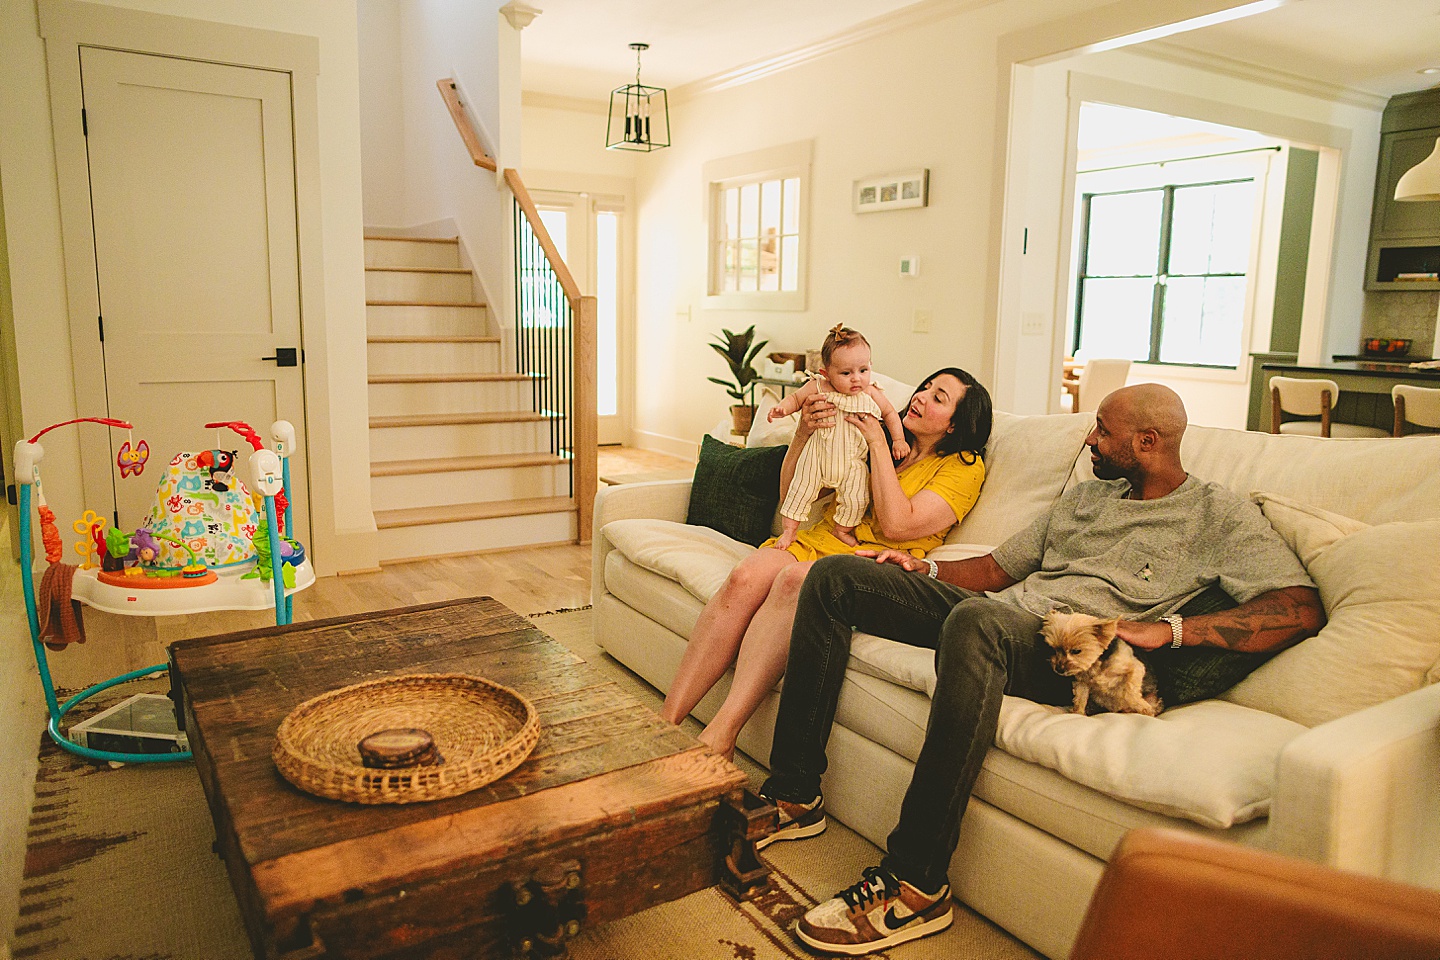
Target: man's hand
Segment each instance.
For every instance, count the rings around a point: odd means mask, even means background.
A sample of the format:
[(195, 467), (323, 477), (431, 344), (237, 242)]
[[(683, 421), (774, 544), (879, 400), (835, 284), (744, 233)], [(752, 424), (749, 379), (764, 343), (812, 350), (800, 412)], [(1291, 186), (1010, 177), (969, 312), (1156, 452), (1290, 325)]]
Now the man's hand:
[(1118, 637), (1137, 649), (1154, 650), (1172, 642), (1173, 636), (1169, 623), (1164, 621), (1154, 622), (1143, 622), (1122, 620), (1118, 623), (1116, 632)]
[(890, 549), (879, 551), (865, 549), (855, 551), (856, 556), (874, 559), (878, 563), (889, 563), (897, 565), (910, 572), (925, 571), (928, 575), (928, 564), (905, 551)]

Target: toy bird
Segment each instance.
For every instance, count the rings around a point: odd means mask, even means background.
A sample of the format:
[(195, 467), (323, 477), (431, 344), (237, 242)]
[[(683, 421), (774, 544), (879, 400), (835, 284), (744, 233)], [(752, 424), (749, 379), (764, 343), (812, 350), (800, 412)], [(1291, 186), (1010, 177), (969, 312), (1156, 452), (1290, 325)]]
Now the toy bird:
[(197, 458), (197, 463), (208, 470), (212, 488), (215, 492), (224, 492), (228, 491), (233, 480), (233, 468), (236, 454), (232, 451), (216, 450), (201, 451)]

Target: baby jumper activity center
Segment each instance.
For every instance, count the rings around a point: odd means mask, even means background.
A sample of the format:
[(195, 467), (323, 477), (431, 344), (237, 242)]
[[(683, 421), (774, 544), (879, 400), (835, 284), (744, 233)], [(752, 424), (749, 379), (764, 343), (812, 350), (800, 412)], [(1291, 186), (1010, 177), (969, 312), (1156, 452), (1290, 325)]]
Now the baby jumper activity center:
[[(295, 449), (294, 427), (285, 420), (271, 426), (274, 449), (267, 449), (256, 431), (241, 420), (204, 424), (217, 432), (216, 449), (174, 455), (160, 480), (153, 509), (137, 530), (107, 529), (108, 519), (88, 509), (70, 527), (81, 537), (73, 547), (82, 564), (65, 564), (65, 543), (41, 487), (39, 465), (44, 455), (39, 438), (56, 428), (89, 422), (130, 432), (135, 428), (125, 420), (86, 417), (55, 424), (16, 444), (14, 461), (19, 493), (21, 572), (30, 633), (49, 714), (47, 733), (59, 747), (88, 759), (116, 763), (151, 763), (191, 759), (166, 696), (140, 693), (62, 733), (60, 720), (76, 705), (113, 686), (167, 671), (165, 663), (135, 670), (91, 686), (60, 705), (48, 666), (47, 651), (85, 640), (78, 604), (121, 615), (162, 616), (239, 609), (274, 609), (277, 626), (292, 622), (292, 594), (313, 584), (315, 575), (302, 544), (288, 535), (292, 530), (289, 454)], [(142, 475), (150, 453), (147, 442), (128, 435), (115, 460), (122, 482)], [(220, 430), (234, 431), (254, 448), (248, 460), (254, 493), (237, 474), (238, 451), (221, 449)], [(34, 582), (31, 507), (34, 500), (47, 562), (38, 590)]]

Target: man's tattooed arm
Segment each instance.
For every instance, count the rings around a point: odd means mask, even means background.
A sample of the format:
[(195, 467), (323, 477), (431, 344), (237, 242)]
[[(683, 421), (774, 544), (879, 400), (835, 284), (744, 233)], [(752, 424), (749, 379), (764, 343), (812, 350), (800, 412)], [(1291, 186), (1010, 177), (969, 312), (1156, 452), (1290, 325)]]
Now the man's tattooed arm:
[[(1242, 652), (1278, 652), (1319, 632), (1326, 620), (1317, 589), (1306, 587), (1290, 587), (1268, 592), (1234, 608), (1216, 613), (1186, 617), (1183, 622), (1183, 642), (1185, 646), (1206, 645)], [(1172, 637), (1168, 623), (1143, 623), (1122, 621), (1118, 632), (1121, 638), (1142, 649), (1154, 649), (1168, 644)]]

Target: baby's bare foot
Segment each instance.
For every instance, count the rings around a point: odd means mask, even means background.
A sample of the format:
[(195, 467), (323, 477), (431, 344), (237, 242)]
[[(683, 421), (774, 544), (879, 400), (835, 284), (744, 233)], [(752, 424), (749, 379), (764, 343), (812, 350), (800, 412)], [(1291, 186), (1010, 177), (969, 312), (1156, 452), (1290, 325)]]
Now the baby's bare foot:
[(853, 547), (859, 545), (859, 541), (853, 534), (853, 527), (843, 527), (835, 526), (835, 535), (839, 540), (848, 545)]

